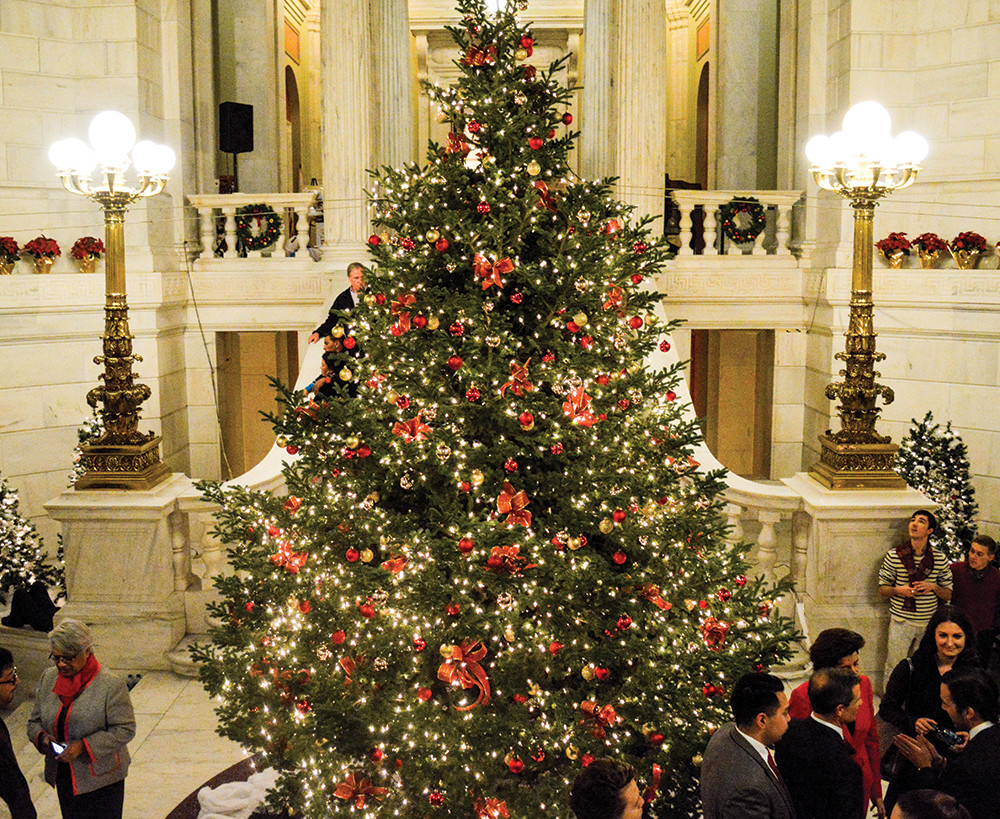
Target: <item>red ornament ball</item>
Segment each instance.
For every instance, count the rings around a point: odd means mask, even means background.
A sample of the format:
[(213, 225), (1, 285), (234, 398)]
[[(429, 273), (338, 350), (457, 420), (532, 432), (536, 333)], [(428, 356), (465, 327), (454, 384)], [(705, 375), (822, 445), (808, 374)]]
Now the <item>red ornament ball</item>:
[(623, 398), (618, 401), (618, 405), (620, 409), (625, 410), (631, 405), (628, 399)]
[(348, 562), (355, 562), (359, 559), (360, 555), (359, 551), (351, 546), (346, 552), (345, 556)]
[(469, 122), (467, 127), (470, 133), (478, 133), (481, 128), (480, 122), (474, 120)]
[(633, 284), (640, 284), (643, 280), (643, 276), (637, 273), (631, 275), (630, 279)]
[(517, 461), (512, 458), (508, 458), (504, 463), (504, 467), (507, 472), (513, 472), (517, 471), (518, 467)]
[(669, 341), (664, 340), (659, 343), (659, 348), (661, 352), (667, 352), (671, 349), (671, 345)]
[(308, 702), (304, 700), (301, 700), (296, 703), (297, 710), (301, 713), (307, 713), (312, 709)]
[(302, 613), (307, 614), (311, 611), (311, 605), (308, 600), (300, 602), (299, 609)]
[(286, 453), (293, 455), (299, 451), (299, 447), (295, 445), (290, 445), (286, 446)]
[(373, 762), (378, 762), (382, 760), (384, 753), (380, 748), (374, 748), (370, 753), (370, 757)]
[(461, 322), (455, 321), (457, 322), (452, 323), (449, 329), (450, 334), (453, 336), (459, 337), (463, 336), (465, 330), (464, 326)]
[(642, 241), (636, 241), (633, 245), (633, 251), (637, 254), (643, 254), (648, 249), (646, 243)]
[(340, 645), (345, 641), (346, 637), (344, 630), (336, 630), (331, 636), (331, 642), (336, 645)]
[(700, 600), (698, 604), (701, 609), (704, 610), (708, 608), (709, 608), (709, 604), (707, 600)]
[(482, 397), (480, 392), (477, 388), (473, 387), (467, 390), (465, 395), (466, 399), (470, 402), (477, 402)]
[(583, 336), (580, 340), (580, 344), (583, 350), (590, 350), (593, 345), (593, 338), (589, 336)]
[(621, 551), (616, 551), (612, 557), (613, 562), (617, 565), (623, 565), (627, 560), (627, 554)]
[(447, 365), (451, 370), (456, 371), (462, 366), (463, 360), (458, 355), (452, 355), (447, 361)]
[(759, 614), (761, 618), (766, 618), (769, 616), (771, 609), (770, 605), (766, 603), (759, 605)]
[(515, 304), (521, 304), (523, 301), (523, 294), (518, 291), (510, 294), (510, 301)]
[(472, 539), (467, 537), (464, 537), (459, 540), (458, 547), (461, 554), (468, 554), (472, 552), (474, 548), (474, 543)]
[(402, 395), (396, 398), (396, 405), (401, 409), (407, 409), (410, 405), (410, 399), (407, 395)]
[(587, 767), (594, 762), (595, 757), (589, 753), (584, 753), (580, 758), (581, 763), (582, 767)]
[(362, 615), (366, 618), (373, 618), (375, 615), (375, 610), (373, 605), (366, 603), (359, 606), (359, 610)]
[(427, 643), (423, 638), (417, 637), (413, 641), (414, 647), (417, 652), (423, 651), (426, 647)]
[(737, 586), (741, 588), (745, 586), (747, 582), (747, 578), (743, 575), (738, 575), (734, 581)]
[(524, 66), (524, 73), (525, 77), (529, 82), (534, 80), (536, 76), (537, 70), (535, 66), (529, 65)]
[(432, 806), (437, 807), (443, 806), (444, 802), (444, 798), (442, 794), (437, 791), (433, 791), (429, 796), (429, 802)]
[(556, 135), (556, 133), (555, 129), (550, 129), (548, 132), (547, 136), (549, 139), (553, 139)]
[(539, 748), (532, 754), (531, 758), (534, 762), (539, 763), (545, 762), (546, 754), (543, 749)]
[(643, 319), (639, 316), (634, 316), (629, 319), (629, 325), (631, 329), (636, 330), (640, 329), (643, 325)]
[(627, 615), (623, 615), (618, 618), (616, 626), (618, 630), (623, 631), (630, 629), (632, 625), (632, 619)]
[(563, 454), (564, 448), (561, 442), (554, 443), (550, 447), (550, 452), (555, 455)]
[(427, 324), (427, 318), (422, 315), (418, 315), (412, 318), (412, 322), (413, 326), (419, 329), (424, 328)]
[(533, 137), (529, 139), (529, 147), (533, 150), (540, 150), (544, 144), (544, 140), (540, 137)]
[(720, 588), (717, 594), (718, 599), (722, 602), (728, 601), (732, 596), (732, 592), (725, 588)]
[(550, 654), (555, 655), (564, 645), (556, 641), (550, 642), (549, 650)]
[(522, 430), (527, 431), (531, 430), (534, 426), (534, 418), (532, 413), (525, 411), (520, 414), (518, 419)]
[(566, 326), (567, 330), (571, 333), (575, 333), (579, 331), (580, 327), (573, 320), (568, 321)]
[(517, 774), (523, 772), (524, 768), (524, 764), (519, 758), (513, 757), (515, 758), (511, 758), (507, 764), (509, 769), (512, 773)]
[(371, 454), (371, 449), (367, 445), (363, 444), (357, 448), (357, 452), (358, 456), (362, 458), (368, 458)]
[(430, 700), (433, 694), (430, 688), (425, 687), (418, 690), (418, 698), (422, 701), (426, 701)]
[(352, 336), (346, 336), (342, 342), (344, 347), (349, 350), (354, 349), (357, 343), (355, 338)]
[(376, 303), (380, 306), (384, 305), (386, 301), (386, 297), (384, 293), (378, 293), (375, 297)]
[(568, 126), (573, 122), (573, 118), (572, 114), (567, 112), (563, 115), (562, 120), (563, 123)]
[(594, 671), (595, 677), (600, 681), (605, 681), (609, 678), (610, 674), (610, 670), (604, 667), (596, 667)]
[(669, 390), (665, 395), (666, 401), (670, 402), (674, 401), (677, 397), (675, 391)]
[(381, 241), (379, 235), (373, 234), (368, 237), (368, 244), (373, 247), (375, 247), (379, 245)]
[(415, 247), (415, 243), (413, 239), (408, 237), (404, 237), (400, 242), (401, 247), (407, 251), (412, 251)]
[(617, 523), (621, 523), (627, 518), (627, 513), (622, 509), (616, 509), (612, 514), (612, 519)]
[(525, 35), (521, 37), (520, 42), (521, 47), (527, 49), (533, 47), (533, 40), (531, 36)]
[(457, 616), (460, 612), (460, 604), (456, 603), (450, 603), (446, 608), (447, 613), (451, 616)]
[(445, 252), (449, 249), (450, 245), (449, 241), (443, 237), (438, 239), (435, 243), (435, 248), (440, 252)]
[(481, 201), (477, 204), (476, 209), (479, 214), (485, 215), (490, 213), (491, 207), (489, 203), (485, 201)]

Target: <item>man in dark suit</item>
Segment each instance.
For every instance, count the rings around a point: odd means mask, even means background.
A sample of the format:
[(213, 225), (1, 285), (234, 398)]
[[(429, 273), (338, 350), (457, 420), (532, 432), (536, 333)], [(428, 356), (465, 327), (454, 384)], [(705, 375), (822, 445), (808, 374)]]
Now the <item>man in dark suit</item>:
[[(4, 723), (0, 719), (0, 796), (9, 808), (12, 819), (36, 819), (36, 812), (31, 799), (28, 785), (20, 769), (13, 750), (9, 733)], [(10, 651), (5, 648), (0, 648), (0, 709), (5, 709), (12, 702), (15, 690), (19, 681)]]
[(338, 295), (331, 306), (328, 316), (321, 325), (317, 327), (307, 340), (311, 344), (329, 335), (332, 329), (338, 322), (338, 313), (344, 311), (350, 311), (357, 305), (360, 292), (364, 288), (363, 273), (363, 266), (358, 262), (351, 262), (348, 267), (347, 272), (350, 286)]
[(701, 791), (704, 819), (795, 819), (796, 815), (789, 795), (779, 775), (769, 748), (782, 737), (788, 726), (788, 703), (781, 680), (769, 674), (751, 673), (739, 679), (732, 690), (731, 701), (735, 722), (721, 727), (711, 738), (704, 753), (701, 769)]
[(997, 819), (1000, 815), (1000, 789), (996, 786), (1000, 778), (1000, 725), (995, 724), (998, 720), (998, 693), (996, 684), (979, 668), (962, 668), (948, 672), (942, 677), (941, 688), (942, 707), (952, 720), (957, 730), (967, 732), (970, 738), (955, 758), (945, 761), (923, 735), (915, 739), (902, 734), (894, 740), (898, 748), (919, 770), (919, 787), (934, 787), (953, 796), (967, 808), (973, 819)]
[(798, 819), (863, 819), (865, 812), (863, 776), (860, 766), (853, 758), (854, 749), (844, 740), (843, 726), (855, 720), (861, 702), (860, 678), (849, 669), (841, 668), (815, 670), (810, 679), (808, 691), (812, 712), (809, 718), (792, 720), (788, 730), (775, 749), (775, 759), (793, 800)]

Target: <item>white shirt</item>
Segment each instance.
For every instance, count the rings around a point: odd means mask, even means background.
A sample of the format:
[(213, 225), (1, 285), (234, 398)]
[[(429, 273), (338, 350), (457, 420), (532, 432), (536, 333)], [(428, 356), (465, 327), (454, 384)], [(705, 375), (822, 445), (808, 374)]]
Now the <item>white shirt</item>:
[(970, 737), (970, 741), (978, 734), (984, 730), (988, 728), (993, 727), (994, 723), (987, 721), (982, 723), (971, 729), (969, 733)]
[(811, 712), (811, 718), (817, 722), (833, 731), (843, 740), (844, 738), (842, 727), (827, 721), (818, 716), (815, 712)]
[(762, 758), (766, 764), (770, 765), (770, 751), (765, 745), (742, 731), (737, 726), (736, 730), (758, 753)]

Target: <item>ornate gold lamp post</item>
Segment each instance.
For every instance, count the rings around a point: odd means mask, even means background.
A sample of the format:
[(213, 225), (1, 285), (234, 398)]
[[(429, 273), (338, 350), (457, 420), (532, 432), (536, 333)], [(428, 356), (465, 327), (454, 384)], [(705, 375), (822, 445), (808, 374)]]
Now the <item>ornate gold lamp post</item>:
[[(138, 432), (139, 407), (152, 393), (147, 385), (135, 382), (131, 364), (142, 359), (132, 352), (132, 336), (129, 331), (125, 271), (124, 218), (128, 205), (141, 198), (155, 195), (162, 191), (176, 157), (169, 147), (146, 141), (136, 142), (135, 127), (125, 115), (115, 111), (103, 111), (92, 120), (88, 131), (91, 147), (76, 137), (53, 143), (48, 153), (66, 190), (90, 198), (101, 206), (105, 215), (106, 273), (105, 331), (103, 337), (103, 355), (94, 357), (95, 363), (104, 364), (103, 383), (89, 392), (86, 399), (92, 408), (102, 404), (100, 411), (105, 431), (100, 438), (82, 447), (85, 472), (76, 483), (77, 488), (106, 488), (149, 489), (168, 475), (167, 467), (160, 460), (158, 435)], [(133, 186), (125, 184), (125, 173), (131, 165), (135, 167), (139, 182)], [(91, 175), (97, 166), (100, 180), (93, 183)]]
[(820, 434), (821, 460), (811, 471), (812, 476), (830, 488), (904, 488), (906, 484), (892, 469), (898, 446), (874, 430), (880, 409), (875, 404), (880, 394), (887, 405), (895, 398), (892, 389), (875, 381), (879, 374), (873, 364), (886, 356), (876, 352), (872, 297), (873, 213), (879, 199), (914, 182), (928, 148), (926, 140), (910, 130), (891, 138), (889, 113), (877, 102), (863, 102), (851, 108), (844, 117), (843, 130), (832, 135), (812, 137), (805, 149), (818, 187), (835, 192), (851, 202), (854, 214), (852, 289), (845, 351), (835, 356), (846, 364), (839, 374), (845, 379), (826, 386), (826, 397), (839, 400), (840, 431)]

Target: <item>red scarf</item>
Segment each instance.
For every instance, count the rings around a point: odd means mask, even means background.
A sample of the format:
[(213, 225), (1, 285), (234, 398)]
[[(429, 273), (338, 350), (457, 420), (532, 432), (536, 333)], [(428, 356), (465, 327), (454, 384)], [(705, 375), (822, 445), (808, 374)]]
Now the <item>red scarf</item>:
[[(911, 543), (907, 542), (897, 547), (896, 551), (907, 572), (910, 584), (927, 579), (934, 567), (934, 560), (930, 543), (926, 545), (919, 567), (915, 564), (913, 547)], [(903, 598), (903, 610), (912, 612), (916, 611), (916, 600), (912, 597)]]
[(66, 677), (61, 674), (57, 674), (56, 682), (52, 690), (59, 698), (64, 706), (69, 704), (80, 694), (99, 672), (101, 667), (95, 656), (91, 654), (81, 670), (77, 673), (70, 677)]

